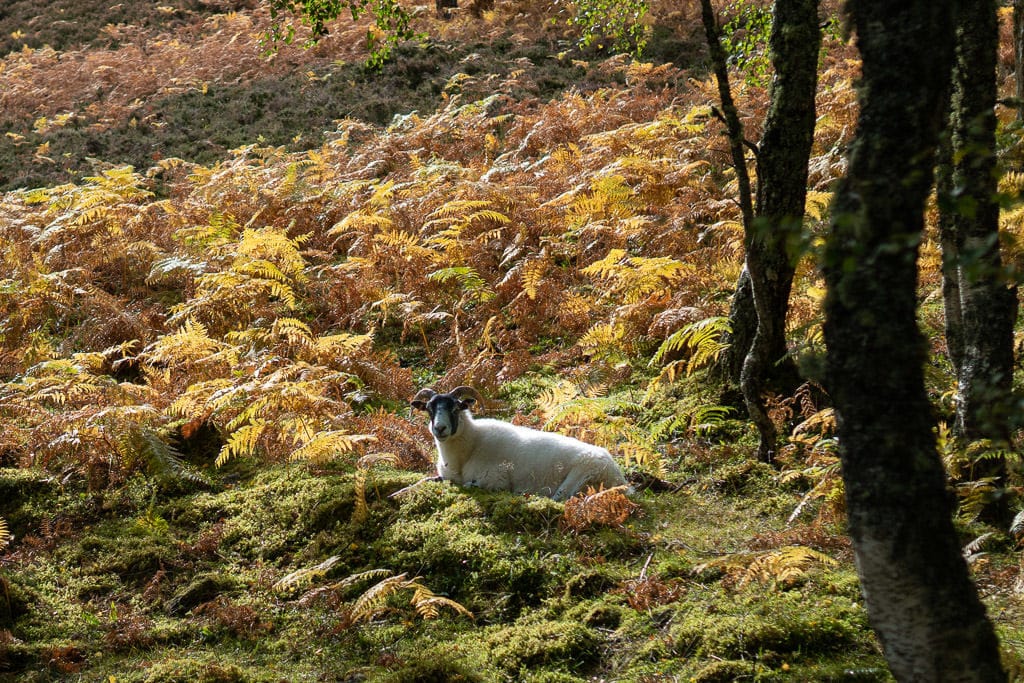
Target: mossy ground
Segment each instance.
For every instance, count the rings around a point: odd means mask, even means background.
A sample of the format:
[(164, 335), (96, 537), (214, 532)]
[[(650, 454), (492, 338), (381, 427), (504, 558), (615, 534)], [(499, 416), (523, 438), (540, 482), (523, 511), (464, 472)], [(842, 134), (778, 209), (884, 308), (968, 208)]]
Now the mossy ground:
[[(20, 541), (3, 568), (11, 597), (8, 624), (14, 636), (3, 652), (8, 676), (22, 681), (73, 680), (164, 681), (376, 680), (387, 681), (730, 680), (742, 674), (763, 680), (885, 680), (885, 668), (869, 629), (850, 564), (810, 571), (790, 586), (738, 585), (721, 572), (693, 572), (694, 567), (716, 556), (747, 548), (754, 536), (779, 532), (786, 514), (772, 511), (796, 496), (769, 477), (752, 476), (740, 490), (723, 491), (717, 472), (697, 478), (681, 471), (674, 475), (691, 482), (677, 493), (638, 493), (639, 511), (625, 526), (572, 533), (561, 527), (562, 505), (546, 499), (463, 489), (443, 483), (427, 483), (394, 500), (387, 495), (417, 480), (420, 474), (374, 468), (367, 483), (368, 516), (354, 522), (355, 494), (351, 471), (282, 465), (226, 476), (211, 490), (168, 493), (140, 478), (104, 494), (75, 490), (13, 470), (2, 471), (0, 482), (23, 487), (29, 495), (3, 509)], [(420, 620), (401, 593), (388, 600), (372, 619), (347, 626), (346, 609), (367, 585), (340, 592), (317, 589), (369, 568), (408, 574), (474, 612), (474, 620), (447, 611), (435, 620)], [(339, 558), (325, 575), (281, 592), (273, 584), (295, 570), (311, 567), (333, 555)]]

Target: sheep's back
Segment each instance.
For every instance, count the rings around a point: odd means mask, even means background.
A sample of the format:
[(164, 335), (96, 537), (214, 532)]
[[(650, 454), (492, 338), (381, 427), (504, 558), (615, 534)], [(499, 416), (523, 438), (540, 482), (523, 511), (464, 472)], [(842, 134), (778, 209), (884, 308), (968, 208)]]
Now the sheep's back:
[(463, 471), (466, 481), (476, 480), (478, 486), (550, 495), (560, 487), (571, 470), (583, 463), (593, 473), (592, 480), (595, 484), (614, 486), (624, 483), (621, 473), (606, 449), (564, 435), (515, 426), (498, 420), (479, 419), (474, 422), (481, 427), (474, 445), (472, 457)]

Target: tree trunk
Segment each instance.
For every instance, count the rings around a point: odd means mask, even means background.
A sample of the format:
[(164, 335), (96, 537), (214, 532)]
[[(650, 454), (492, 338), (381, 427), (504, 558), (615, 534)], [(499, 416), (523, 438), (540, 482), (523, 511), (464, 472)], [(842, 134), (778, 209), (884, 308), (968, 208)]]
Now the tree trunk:
[(848, 173), (837, 190), (824, 267), (828, 289), (826, 307), (827, 383), (835, 405), (850, 532), (867, 609), (893, 674), (900, 681), (1005, 681), (996, 636), (969, 576), (952, 522), (953, 504), (945, 489), (945, 476), (936, 449), (923, 373), (927, 347), (916, 323), (917, 256), (924, 223), (924, 204), (932, 182), (932, 169), (952, 62), (953, 22), (951, 0), (910, 0), (898, 4), (879, 0), (852, 0), (847, 4), (862, 58), (859, 125), (851, 147)]
[(956, 225), (953, 220), (953, 199), (954, 195), (953, 174), (953, 157), (952, 144), (948, 135), (943, 135), (939, 148), (939, 159), (937, 165), (936, 190), (939, 208), (938, 223), (942, 261), (942, 286), (944, 310), (944, 329), (948, 355), (956, 377), (960, 377), (964, 351), (964, 340), (963, 317), (961, 308), (958, 264), (959, 252)]
[(758, 322), (755, 335), (743, 365), (740, 385), (750, 414), (760, 432), (759, 461), (772, 462), (777, 444), (776, 428), (765, 410), (763, 396), (769, 374), (779, 375), (782, 367), (789, 367), (795, 377), (795, 365), (788, 355), (785, 335), (789, 300), (795, 269), (792, 247), (799, 239), (805, 207), (807, 175), (816, 115), (815, 100), (820, 33), (816, 0), (776, 0), (770, 44), (774, 75), (770, 90), (770, 103), (759, 148), (757, 197), (754, 226), (745, 234), (746, 266), (750, 273), (753, 296)]
[[(1016, 291), (1008, 286), (1001, 259), (998, 233), (997, 174), (995, 151), (996, 119), (995, 115), (998, 32), (995, 0), (961, 0), (958, 17), (950, 119), (953, 199), (942, 203), (953, 208), (950, 214), (957, 270), (960, 315), (962, 320), (962, 352), (957, 368), (958, 386), (957, 433), (966, 440), (1010, 438), (1007, 420), (1012, 387), (1013, 357), (1013, 327), (1017, 311)], [(1004, 465), (997, 474), (1005, 477)]]
[(743, 214), (746, 260), (729, 315), (732, 328), (730, 351), (724, 359), (729, 380), (740, 387), (746, 407), (759, 432), (758, 459), (771, 463), (779, 435), (765, 408), (764, 393), (768, 387), (794, 390), (797, 377), (795, 364), (788, 355), (785, 334), (789, 300), (795, 268), (790, 248), (800, 231), (805, 206), (807, 169), (813, 138), (820, 30), (818, 25), (817, 0), (779, 0), (775, 2), (770, 47), (774, 71), (769, 109), (757, 155), (758, 181), (756, 210), (750, 206), (750, 187), (746, 172), (742, 127), (732, 101), (726, 65), (710, 0), (702, 0), (702, 15), (722, 101), (734, 163), (738, 173)]
[[(733, 394), (739, 392), (741, 374), (744, 362), (753, 340), (757, 326), (757, 313), (754, 304), (750, 274), (745, 264), (739, 276), (730, 304), (729, 317), (730, 331), (725, 340), (728, 346), (722, 357), (721, 368), (724, 373), (729, 392)], [(738, 401), (742, 401), (742, 394), (739, 395)]]
[(1024, 120), (1024, 108), (1022, 104), (1024, 100), (1024, 0), (1013, 0), (1013, 34), (1014, 56), (1015, 90), (1017, 113), (1018, 120)]

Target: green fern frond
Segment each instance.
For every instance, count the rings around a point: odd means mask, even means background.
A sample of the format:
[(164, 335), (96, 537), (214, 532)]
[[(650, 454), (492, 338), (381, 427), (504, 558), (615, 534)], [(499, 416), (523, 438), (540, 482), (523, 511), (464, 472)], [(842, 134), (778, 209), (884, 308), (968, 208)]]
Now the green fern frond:
[(652, 359), (651, 365), (659, 363), (669, 354), (688, 351), (691, 359), (688, 365), (688, 373), (718, 358), (729, 345), (721, 341), (723, 337), (731, 332), (731, 325), (728, 317), (721, 316), (708, 318), (689, 324), (672, 334), (662, 343)]
[(184, 480), (206, 485), (209, 481), (203, 474), (197, 471), (188, 464), (181, 453), (162, 438), (156, 431), (143, 427), (124, 430), (117, 435), (117, 448), (122, 457), (127, 463), (140, 462), (149, 474), (159, 478), (171, 480)]
[(496, 295), (487, 283), (474, 268), (467, 266), (457, 266), (439, 269), (427, 275), (428, 280), (444, 283), (453, 280), (458, 282), (460, 286), (467, 294), (472, 301), (483, 302), (492, 300)]

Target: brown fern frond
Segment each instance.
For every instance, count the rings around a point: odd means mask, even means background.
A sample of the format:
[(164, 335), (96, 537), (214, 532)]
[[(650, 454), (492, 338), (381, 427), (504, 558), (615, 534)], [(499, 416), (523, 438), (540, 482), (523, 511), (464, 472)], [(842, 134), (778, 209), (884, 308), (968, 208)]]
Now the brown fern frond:
[(596, 526), (607, 526), (620, 527), (640, 507), (626, 496), (629, 487), (624, 485), (598, 491), (591, 487), (584, 492), (567, 500), (564, 508), (562, 524), (571, 531), (578, 532)]

